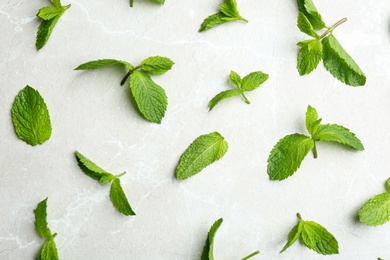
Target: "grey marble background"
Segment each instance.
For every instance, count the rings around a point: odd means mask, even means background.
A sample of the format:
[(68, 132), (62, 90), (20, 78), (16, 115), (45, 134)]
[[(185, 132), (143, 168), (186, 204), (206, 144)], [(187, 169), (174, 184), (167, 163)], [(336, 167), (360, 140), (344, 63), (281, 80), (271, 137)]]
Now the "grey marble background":
[[(349, 20), (333, 33), (366, 74), (368, 83), (363, 87), (348, 87), (332, 77), (321, 64), (308, 76), (300, 77), (296, 69), (298, 47), (295, 43), (308, 38), (296, 28), (297, 7), (295, 1), (260, 1), (238, 0), (239, 11), (250, 23), (233, 22), (202, 33), (197, 32), (203, 19), (216, 12), (219, 1), (167, 0), (165, 5), (160, 6), (145, 0), (135, 0), (134, 8), (130, 8), (127, 0), (62, 0), (63, 4), (72, 4), (71, 8), (62, 16), (46, 46), (38, 53), (34, 47), (39, 20), (34, 14), (49, 1), (0, 0), (0, 153), (0, 259), (34, 259), (43, 242), (34, 230), (34, 209), (39, 202), (48, 196), (48, 223), (53, 232), (57, 232), (56, 242), (61, 259), (199, 259), (208, 230), (216, 219), (223, 217), (224, 221), (217, 234), (214, 251), (216, 259), (239, 259), (258, 249), (262, 253), (254, 259), (324, 259), (298, 243), (279, 256), (290, 229), (297, 223), (296, 212), (325, 226), (339, 240), (340, 254), (326, 259), (390, 259), (390, 224), (372, 228), (358, 222), (355, 217), (361, 205), (371, 197), (384, 191), (384, 182), (390, 175), (390, 73), (390, 2), (386, 0), (367, 1), (363, 0), (314, 1), (326, 23), (331, 25), (346, 16)], [(280, 138), (294, 132), (306, 133), (304, 115), (308, 104), (315, 107), (325, 123), (338, 123), (351, 129), (363, 141), (366, 151), (358, 152), (328, 143), (318, 143), (318, 160), (309, 154), (296, 174), (283, 182), (270, 181), (266, 172), (268, 154)], [(167, 91), (168, 109), (161, 125), (148, 122), (141, 117), (130, 100), (128, 87), (118, 85), (125, 71), (115, 67), (86, 72), (73, 71), (80, 63), (101, 58), (118, 58), (138, 65), (143, 59), (153, 55), (169, 56), (175, 63), (170, 72), (152, 78)], [(51, 140), (33, 148), (17, 138), (12, 124), (10, 110), (15, 96), (27, 84), (39, 90), (49, 108), (53, 129)], [(222, 159), (186, 181), (178, 182), (174, 177), (174, 170), (180, 155), (198, 135), (219, 131), (229, 143), (229, 151)], [(114, 173), (127, 172), (120, 180), (137, 217), (126, 217), (116, 212), (109, 199), (109, 189), (86, 176), (79, 169), (73, 156), (76, 149), (105, 169)], [(219, 92), (231, 88), (227, 80), (231, 69), (243, 76), (255, 70), (262, 70), (271, 76), (259, 89), (247, 95), (253, 104), (247, 105), (239, 96), (222, 102), (208, 113), (207, 102)]]

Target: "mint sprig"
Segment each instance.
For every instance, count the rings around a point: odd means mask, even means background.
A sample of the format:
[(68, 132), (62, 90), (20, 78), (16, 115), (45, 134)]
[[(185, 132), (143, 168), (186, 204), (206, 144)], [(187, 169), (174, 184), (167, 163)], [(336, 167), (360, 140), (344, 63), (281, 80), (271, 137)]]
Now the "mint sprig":
[(128, 71), (122, 80), (120, 85), (124, 85), (128, 78), (130, 77), (129, 84), (130, 89), (139, 110), (144, 117), (148, 121), (160, 124), (165, 114), (167, 106), (167, 97), (164, 89), (153, 81), (149, 74), (160, 75), (170, 70), (175, 63), (166, 57), (157, 56), (153, 56), (142, 61), (140, 65), (136, 66), (124, 61), (112, 59), (106, 59), (91, 61), (80, 65), (74, 70), (92, 70), (114, 65), (123, 65)]
[(300, 238), (303, 244), (310, 249), (320, 254), (327, 255), (334, 254), (338, 254), (339, 250), (338, 243), (335, 237), (321, 225), (313, 221), (304, 221), (299, 212), (297, 215), (299, 222), (290, 232), (288, 236), (288, 241), (280, 252), (281, 253), (287, 249), (293, 244)]
[(367, 201), (360, 209), (358, 214), (360, 221), (370, 226), (375, 226), (382, 225), (390, 221), (390, 177), (385, 184), (386, 192), (375, 196)]
[(71, 5), (62, 6), (60, 0), (51, 0), (52, 6), (47, 6), (42, 8), (38, 11), (37, 16), (42, 19), (42, 21), (38, 29), (37, 35), (36, 38), (36, 46), (37, 50), (40, 50), (47, 42), (56, 24), (59, 19), (63, 14)]
[[(315, 39), (302, 41), (297, 44), (301, 48), (298, 54), (298, 62), (297, 67), (298, 71), (301, 76), (311, 73), (315, 69), (316, 69), (320, 61), (323, 60), (324, 65), (329, 72), (336, 78), (347, 85), (354, 86), (363, 86), (366, 82), (366, 77), (361, 69), (347, 52), (343, 48), (333, 35), (333, 31), (341, 24), (347, 21), (347, 17), (342, 19), (330, 27), (327, 27), (321, 17), (311, 0), (298, 0), (299, 12), (297, 20), (297, 25), (300, 31)], [(320, 35), (315, 32), (324, 28), (328, 29)]]
[(285, 136), (274, 146), (269, 156), (267, 170), (269, 176), (271, 180), (282, 180), (287, 178), (294, 174), (301, 164), (306, 155), (312, 150), (313, 152), (314, 158), (317, 158), (317, 153), (316, 142), (321, 141), (328, 141), (338, 143), (360, 151), (365, 150), (360, 140), (348, 129), (342, 126), (334, 124), (321, 124), (322, 119), (318, 117), (317, 111), (309, 105), (306, 114), (306, 128), (311, 136), (302, 135), (297, 133)]
[(38, 204), (35, 210), (34, 209), (35, 220), (34, 224), (36, 232), (38, 233), (40, 237), (44, 238), (46, 241), (40, 250), (37, 259), (40, 260), (44, 260), (48, 259), (53, 260), (59, 260), (57, 249), (54, 240), (55, 236), (56, 238), (57, 233), (52, 234), (48, 226), (47, 219), (47, 198)]
[(136, 214), (132, 209), (122, 188), (120, 182), (119, 178), (125, 174), (126, 172), (118, 175), (114, 175), (104, 170), (80, 153), (77, 150), (75, 153), (78, 164), (83, 173), (88, 176), (95, 180), (99, 181), (100, 183), (105, 184), (111, 183), (110, 192), (110, 198), (113, 204), (119, 212), (127, 216), (134, 215)]
[(219, 12), (215, 14), (211, 15), (204, 20), (200, 27), (199, 32), (205, 31), (210, 29), (227, 22), (239, 20), (243, 21), (247, 23), (248, 21), (240, 15), (238, 11), (237, 6), (236, 0), (224, 0), (224, 2), (219, 5), (220, 12)]
[(257, 88), (268, 79), (269, 75), (260, 71), (253, 72), (247, 75), (242, 79), (235, 71), (231, 71), (229, 78), (230, 83), (234, 85), (236, 89), (229, 90), (221, 92), (211, 99), (208, 105), (210, 110), (211, 111), (219, 102), (223, 100), (234, 96), (241, 95), (247, 104), (251, 104), (244, 92), (247, 91), (251, 91)]

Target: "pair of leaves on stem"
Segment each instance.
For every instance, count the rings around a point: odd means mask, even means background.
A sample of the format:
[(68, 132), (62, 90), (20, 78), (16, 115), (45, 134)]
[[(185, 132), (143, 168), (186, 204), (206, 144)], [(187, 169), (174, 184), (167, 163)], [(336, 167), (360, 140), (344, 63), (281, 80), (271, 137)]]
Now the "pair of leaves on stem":
[(76, 151), (75, 155), (79, 166), (83, 173), (93, 179), (98, 181), (103, 184), (107, 184), (112, 182), (110, 190), (110, 198), (113, 204), (117, 209), (121, 213), (127, 216), (134, 215), (135, 214), (131, 207), (121, 186), (119, 177), (124, 176), (125, 172), (118, 175), (114, 175), (104, 170), (91, 161), (83, 155)]
[[(160, 4), (164, 4), (165, 2), (165, 0), (152, 0), (155, 2)], [(133, 7), (134, 1), (135, 0), (130, 0), (130, 7)]]
[[(311, 0), (298, 0), (299, 12), (297, 23), (299, 30), (315, 39), (302, 41), (297, 44), (301, 48), (298, 54), (298, 63), (297, 68), (300, 75), (306, 75), (313, 71), (318, 65), (322, 59), (326, 68), (335, 78), (348, 85), (353, 86), (361, 86), (366, 84), (366, 77), (360, 68), (352, 58), (343, 48), (337, 40), (332, 34), (335, 28), (348, 19), (344, 18), (331, 27), (326, 27), (324, 21)], [(328, 28), (322, 35), (318, 35), (316, 31), (324, 28)]]
[(21, 90), (15, 98), (11, 111), (12, 119), (16, 134), (20, 139), (33, 146), (41, 144), (50, 138), (52, 131), (51, 123), (49, 113), (46, 105), (42, 97), (38, 91), (27, 85), (25, 88)]
[(60, 0), (51, 0), (52, 6), (47, 6), (42, 8), (38, 11), (37, 16), (43, 20), (39, 26), (36, 38), (36, 46), (37, 50), (41, 49), (46, 43), (48, 40), (56, 24), (59, 19), (63, 14), (71, 5), (62, 6)]
[(269, 156), (268, 161), (267, 171), (271, 180), (282, 180), (289, 177), (300, 167), (301, 163), (309, 151), (313, 150), (314, 159), (317, 157), (316, 141), (327, 141), (339, 143), (360, 151), (365, 150), (360, 140), (348, 129), (342, 126), (334, 124), (321, 124), (322, 119), (318, 117), (317, 111), (309, 105), (306, 114), (306, 127), (311, 137), (297, 133), (285, 136), (274, 146)]
[(48, 226), (47, 219), (47, 198), (38, 204), (34, 211), (35, 219), (34, 225), (36, 230), (40, 237), (47, 239), (45, 243), (39, 251), (37, 259), (40, 260), (59, 260), (57, 249), (55, 244), (54, 239), (57, 233), (52, 234)]
[(304, 221), (299, 213), (297, 214), (299, 222), (290, 232), (288, 236), (288, 240), (286, 244), (280, 252), (281, 253), (283, 252), (293, 244), (300, 238), (303, 244), (310, 249), (315, 251), (320, 254), (327, 255), (334, 254), (338, 254), (339, 250), (338, 243), (335, 237), (321, 225), (313, 221)]
[(224, 99), (232, 97), (237, 95), (241, 95), (244, 99), (247, 104), (250, 104), (250, 102), (245, 95), (243, 91), (251, 91), (257, 88), (268, 79), (269, 75), (264, 73), (260, 71), (253, 72), (247, 75), (242, 79), (235, 71), (231, 71), (229, 78), (230, 83), (237, 87), (236, 89), (224, 91), (216, 95), (208, 104), (210, 111), (214, 108), (214, 106)]
[[(214, 222), (214, 223), (211, 227), (208, 233), (207, 237), (203, 250), (201, 258), (201, 260), (214, 260), (213, 248), (214, 246), (214, 240), (216, 233), (221, 225), (223, 221), (223, 219), (221, 218)], [(259, 251), (256, 251), (243, 258), (242, 260), (246, 260), (260, 253)]]
[(360, 221), (370, 226), (375, 226), (382, 225), (389, 221), (390, 221), (390, 177), (385, 184), (386, 192), (375, 196), (366, 202), (360, 209), (358, 214)]
[(205, 31), (222, 24), (228, 22), (237, 20), (241, 20), (247, 23), (248, 21), (241, 16), (238, 11), (237, 6), (236, 0), (224, 0), (224, 2), (219, 5), (220, 12), (219, 12), (215, 14), (211, 15), (204, 20), (200, 27), (199, 32)]
[(149, 122), (161, 123), (163, 117), (164, 117), (167, 106), (167, 97), (164, 89), (152, 80), (148, 73), (156, 75), (164, 74), (166, 72), (175, 64), (169, 58), (158, 56), (153, 56), (142, 61), (141, 65), (135, 67), (131, 64), (124, 61), (112, 59), (106, 59), (91, 61), (80, 65), (74, 70), (92, 70), (114, 65), (120, 65), (125, 66), (128, 72), (122, 80), (121, 85), (125, 83), (128, 77), (130, 77), (129, 84), (132, 94), (140, 112)]

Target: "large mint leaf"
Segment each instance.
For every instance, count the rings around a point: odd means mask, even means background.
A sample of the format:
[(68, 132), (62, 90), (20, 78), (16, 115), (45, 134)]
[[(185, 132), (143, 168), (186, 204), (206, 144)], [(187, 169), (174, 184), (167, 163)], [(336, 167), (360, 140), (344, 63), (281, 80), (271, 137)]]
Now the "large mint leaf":
[(304, 14), (310, 22), (315, 30), (320, 30), (326, 27), (326, 26), (321, 16), (317, 10), (312, 0), (298, 0), (298, 3), (299, 11), (304, 13)]
[(328, 231), (324, 227), (317, 223), (312, 221), (301, 221), (302, 225), (302, 229), (301, 236), (302, 241), (305, 246), (323, 255), (338, 254), (339, 250), (338, 247), (338, 243), (335, 237)]
[(214, 260), (213, 249), (214, 244), (214, 240), (216, 233), (223, 221), (223, 219), (221, 218), (214, 222), (214, 223), (211, 227), (208, 234), (203, 250), (201, 258), (201, 260)]
[(320, 125), (316, 133), (312, 138), (316, 141), (327, 141), (336, 142), (350, 147), (360, 151), (364, 150), (364, 147), (360, 140), (356, 137), (354, 133), (352, 133), (349, 129), (339, 125), (333, 124), (328, 124), (324, 125)]
[(35, 220), (34, 224), (36, 232), (43, 238), (48, 239), (50, 239), (52, 236), (51, 232), (48, 226), (47, 219), (47, 198), (45, 199), (39, 203), (34, 211), (35, 216)]
[(119, 212), (127, 216), (134, 215), (136, 215), (135, 214), (130, 205), (123, 190), (121, 186), (119, 178), (115, 178), (112, 183), (111, 185), (110, 192), (110, 198), (113, 204), (117, 209)]
[(164, 73), (171, 69), (171, 68), (174, 64), (174, 62), (168, 58), (166, 57), (156, 56), (152, 56), (142, 61), (141, 66), (142, 70), (152, 74), (159, 75)]
[(358, 214), (360, 221), (367, 224), (367, 225), (374, 226), (382, 225), (389, 221), (390, 221), (390, 192), (386, 192), (375, 196), (366, 202), (360, 209)]

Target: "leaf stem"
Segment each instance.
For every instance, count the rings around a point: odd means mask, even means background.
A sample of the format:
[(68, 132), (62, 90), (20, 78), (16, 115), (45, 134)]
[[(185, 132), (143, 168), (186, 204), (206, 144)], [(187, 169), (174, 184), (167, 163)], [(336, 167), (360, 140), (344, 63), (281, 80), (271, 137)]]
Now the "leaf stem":
[(131, 74), (132, 73), (136, 70), (140, 68), (140, 66), (138, 66), (134, 67), (131, 71), (130, 69), (121, 81), (120, 86), (121, 84), (121, 86), (125, 84), (126, 81)]
[(66, 10), (71, 7), (71, 4), (69, 4), (65, 6), (64, 7), (65, 11)]
[(118, 178), (126, 174), (126, 172), (124, 172), (122, 173), (114, 176)]
[(316, 158), (318, 157), (316, 145), (315, 141), (314, 144), (314, 146), (312, 152), (313, 150), (313, 157)]
[(57, 235), (57, 233), (54, 233), (52, 236), (54, 239)]
[(250, 102), (245, 95), (243, 91), (241, 94), (247, 104), (250, 104)]
[(248, 20), (242, 17), (240, 17), (242, 21), (246, 22), (246, 23), (250, 22)]
[(325, 31), (320, 37), (319, 40), (320, 38), (320, 40), (326, 36), (330, 33), (332, 33), (333, 30), (337, 27), (343, 23), (347, 21), (347, 18), (344, 18), (342, 19), (337, 22), (332, 26)]
[(130, 7), (133, 7), (134, 0), (130, 0)]
[(300, 214), (301, 213), (297, 213), (297, 218), (298, 216), (299, 221), (303, 221), (303, 219)]
[(260, 251), (258, 250), (254, 252), (243, 258), (242, 260), (246, 260), (258, 254), (260, 254)]

